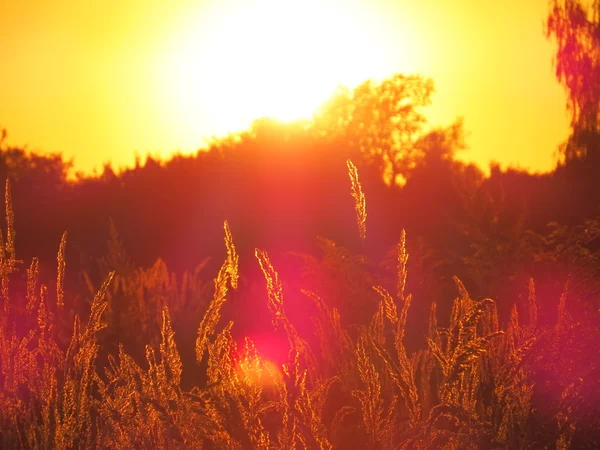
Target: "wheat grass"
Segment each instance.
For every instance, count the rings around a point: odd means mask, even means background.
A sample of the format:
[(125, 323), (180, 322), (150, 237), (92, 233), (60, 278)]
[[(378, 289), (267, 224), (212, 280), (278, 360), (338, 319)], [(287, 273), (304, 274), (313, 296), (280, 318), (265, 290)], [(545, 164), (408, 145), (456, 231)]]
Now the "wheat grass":
[(225, 241), (227, 252), (227, 268), (230, 279), (231, 285), (233, 289), (237, 289), (239, 276), (238, 270), (239, 266), (239, 257), (236, 251), (231, 233), (228, 222), (224, 221)]
[(8, 253), (9, 260), (16, 261), (15, 240), (16, 232), (14, 226), (14, 213), (12, 204), (11, 185), (9, 179), (6, 179), (5, 188), (5, 203), (6, 223), (7, 227), (6, 238), (6, 250)]
[(365, 195), (364, 195), (361, 184), (359, 180), (358, 171), (356, 167), (350, 159), (346, 161), (351, 184), (351, 193), (355, 203), (355, 208), (359, 233), (362, 240), (366, 239), (366, 220), (367, 216)]
[(67, 237), (67, 232), (65, 231), (62, 236), (57, 257), (57, 264), (58, 268), (57, 273), (57, 307), (64, 307), (64, 281), (66, 265), (65, 253)]

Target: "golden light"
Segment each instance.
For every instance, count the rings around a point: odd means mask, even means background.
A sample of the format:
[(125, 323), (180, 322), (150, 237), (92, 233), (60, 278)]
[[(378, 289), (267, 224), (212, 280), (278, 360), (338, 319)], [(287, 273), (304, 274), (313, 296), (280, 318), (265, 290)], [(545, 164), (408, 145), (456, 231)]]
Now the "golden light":
[[(245, 128), (255, 119), (267, 116), (283, 121), (310, 118), (317, 107), (330, 96), (340, 84), (348, 86), (356, 85), (376, 73), (385, 76), (392, 73), (398, 66), (398, 60), (392, 61), (382, 56), (389, 50), (389, 29), (387, 35), (385, 24), (362, 4), (317, 1), (260, 0), (240, 3), (234, 7), (225, 2), (209, 11), (204, 10), (198, 18), (189, 18), (165, 49), (162, 73), (165, 101), (172, 112), (173, 120), (185, 125), (184, 133), (195, 137), (198, 127), (207, 123), (220, 134)], [(210, 116), (201, 116), (198, 111), (211, 111)]]
[(461, 155), (486, 167), (491, 159), (546, 171), (553, 167), (552, 150), (569, 135), (569, 125), (563, 89), (556, 81), (551, 64), (554, 46), (544, 38), (541, 24), (548, 11), (547, 1), (479, 2), (474, 10), (473, 2), (386, 0), (108, 0), (60, 0), (60, 7), (45, 0), (5, 1), (0, 16), (0, 49), (10, 69), (0, 72), (0, 120), (12, 143), (45, 152), (58, 152), (75, 161), (75, 168), (89, 173), (110, 161), (115, 168), (133, 165), (135, 152), (167, 158), (175, 152), (193, 153), (203, 145), (205, 138), (247, 128), (254, 119), (269, 115), (281, 120), (307, 117), (340, 83), (351, 88), (368, 78), (382, 79), (395, 73), (420, 74), (434, 79), (437, 91), (427, 112), (432, 124), (447, 125), (459, 116), (464, 117), (471, 150)]
[(261, 356), (258, 351), (253, 340), (247, 337), (244, 340), (244, 346), (236, 365), (236, 371), (240, 380), (249, 385), (260, 386), (263, 388), (270, 388), (282, 382), (281, 368), (272, 361)]

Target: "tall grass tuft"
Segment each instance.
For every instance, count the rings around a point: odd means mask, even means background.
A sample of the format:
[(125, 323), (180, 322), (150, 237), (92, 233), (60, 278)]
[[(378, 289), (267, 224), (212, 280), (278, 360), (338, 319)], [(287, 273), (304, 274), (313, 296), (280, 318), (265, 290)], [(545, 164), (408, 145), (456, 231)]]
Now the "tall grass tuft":
[(358, 171), (356, 167), (350, 159), (346, 161), (351, 184), (351, 192), (355, 202), (355, 208), (359, 233), (362, 240), (366, 239), (366, 220), (367, 216), (366, 207), (366, 199), (362, 189), (362, 186), (359, 180)]
[(229, 225), (226, 220), (224, 223), (225, 238), (225, 242), (227, 251), (227, 268), (230, 279), (231, 285), (233, 289), (237, 289), (239, 276), (238, 272), (239, 262), (239, 257), (236, 251), (233, 240)]
[(58, 267), (57, 274), (57, 307), (64, 307), (64, 281), (66, 265), (65, 253), (67, 237), (67, 232), (65, 231), (62, 236), (57, 257), (57, 263)]
[(278, 274), (271, 263), (266, 250), (255, 249), (255, 255), (265, 278), (268, 297), (268, 305), (273, 317), (272, 322), (276, 330), (281, 322), (286, 333), (291, 351), (296, 352), (302, 357), (304, 363), (307, 364), (311, 375), (314, 379), (318, 378), (318, 374), (316, 360), (312, 350), (306, 341), (298, 333), (295, 326), (288, 317), (285, 311), (283, 296), (283, 288)]

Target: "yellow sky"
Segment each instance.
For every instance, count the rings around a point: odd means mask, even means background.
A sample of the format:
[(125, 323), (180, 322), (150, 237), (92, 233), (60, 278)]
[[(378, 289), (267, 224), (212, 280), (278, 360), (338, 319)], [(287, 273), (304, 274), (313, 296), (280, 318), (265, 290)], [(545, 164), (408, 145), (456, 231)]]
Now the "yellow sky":
[(464, 119), (470, 148), (462, 156), (486, 166), (491, 160), (537, 170), (550, 170), (556, 147), (568, 137), (568, 118), (564, 108), (565, 95), (552, 74), (552, 44), (544, 40), (542, 24), (547, 12), (547, 0), (453, 0), (141, 0), (0, 0), (0, 55), (0, 125), (9, 131), (9, 143), (42, 152), (60, 152), (73, 159), (77, 170), (89, 171), (110, 160), (116, 168), (133, 163), (135, 153), (165, 155), (178, 150), (188, 153), (202, 146), (206, 137), (245, 128), (255, 116), (274, 115), (285, 118), (308, 115), (339, 83), (352, 86), (369, 77), (380, 79), (395, 72), (418, 73), (433, 78), (437, 87), (429, 113), (433, 124), (448, 124), (461, 115)]

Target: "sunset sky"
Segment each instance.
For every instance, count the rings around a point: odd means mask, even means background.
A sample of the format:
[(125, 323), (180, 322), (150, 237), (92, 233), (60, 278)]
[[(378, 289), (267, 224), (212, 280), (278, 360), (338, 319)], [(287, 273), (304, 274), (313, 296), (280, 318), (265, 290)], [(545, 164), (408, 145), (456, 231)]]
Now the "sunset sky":
[(500, 3), (483, 0), (229, 0), (22, 0), (4, 1), (0, 10), (0, 126), (8, 129), (9, 143), (40, 152), (60, 152), (74, 161), (76, 170), (90, 171), (108, 161), (118, 168), (133, 163), (135, 153), (166, 156), (175, 151), (190, 153), (204, 145), (204, 138), (246, 128), (255, 117), (270, 116), (284, 120), (306, 117), (341, 84), (352, 87), (368, 78), (380, 79), (397, 72), (422, 74), (435, 80), (436, 90), (428, 111), (432, 124), (448, 124), (461, 115), (464, 119), (470, 148), (462, 156), (486, 167), (491, 160), (538, 171), (552, 169), (556, 147), (569, 136), (564, 92), (555, 79), (551, 62), (553, 47), (543, 36), (543, 22), (547, 14), (548, 0), (508, 0)]

